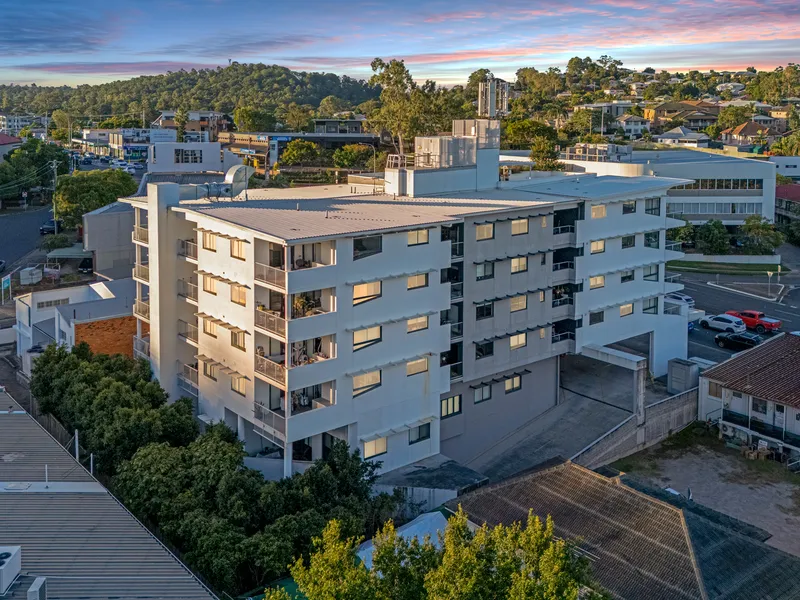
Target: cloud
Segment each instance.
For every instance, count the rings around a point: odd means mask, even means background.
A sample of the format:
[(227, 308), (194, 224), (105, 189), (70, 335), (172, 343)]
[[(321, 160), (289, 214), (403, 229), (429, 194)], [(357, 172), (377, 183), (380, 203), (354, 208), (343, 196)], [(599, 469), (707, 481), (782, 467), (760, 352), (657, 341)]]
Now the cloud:
[(116, 20), (112, 17), (105, 17), (96, 13), (94, 16), (77, 14), (72, 8), (54, 7), (43, 14), (37, 1), (22, 8), (5, 7), (3, 13), (3, 30), (0, 36), (0, 56), (10, 57), (49, 54), (78, 54), (94, 52), (106, 45), (116, 33)]
[(40, 63), (17, 65), (12, 65), (7, 68), (23, 71), (30, 71), (48, 73), (126, 75), (142, 75), (161, 74), (169, 71), (173, 71), (197, 69), (216, 68), (219, 64), (213, 64), (173, 61), (140, 61), (138, 62), (88, 62)]
[(301, 35), (266, 36), (254, 39), (251, 35), (240, 37), (227, 37), (223, 35), (216, 38), (205, 37), (201, 36), (200, 40), (174, 44), (151, 50), (141, 51), (137, 54), (158, 55), (173, 55), (212, 57), (258, 56), (273, 52), (294, 49), (319, 43), (337, 43), (338, 38), (327, 36)]
[(450, 21), (456, 21), (477, 19), (481, 19), (487, 16), (486, 13), (478, 11), (470, 11), (466, 12), (453, 12), (433, 14), (423, 19), (425, 23), (438, 23)]

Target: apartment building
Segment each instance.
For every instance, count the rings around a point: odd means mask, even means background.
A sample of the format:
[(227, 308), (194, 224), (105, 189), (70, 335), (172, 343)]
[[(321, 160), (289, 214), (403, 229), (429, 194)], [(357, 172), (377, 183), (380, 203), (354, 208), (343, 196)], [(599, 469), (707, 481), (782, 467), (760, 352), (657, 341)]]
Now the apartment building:
[(49, 123), (50, 119), (46, 117), (31, 115), (16, 115), (0, 113), (0, 133), (3, 133), (15, 136), (23, 129), (32, 125), (38, 123), (46, 127)]
[(384, 473), (441, 453), (463, 460), (557, 403), (559, 356), (596, 348), (637, 335), (651, 335), (650, 366), (655, 375), (665, 374), (668, 359), (686, 356), (686, 320), (685, 311), (664, 302), (664, 294), (682, 287), (665, 276), (664, 262), (682, 256), (664, 231), (681, 223), (666, 217), (666, 190), (687, 180), (658, 177), (606, 177), (557, 173), (498, 182), (500, 125), (497, 121), (454, 121), (454, 135), (416, 139), (416, 154), (390, 157), (385, 176), (385, 194), (354, 193), (350, 185), (290, 190), (264, 189), (240, 193), (250, 169), (240, 166), (230, 171), (224, 185), (149, 184), (146, 197), (125, 198), (135, 211), (137, 344), (172, 397), (193, 396), (201, 421), (226, 421), (252, 451), (272, 446), (281, 449), (285, 476), (297, 469), (293, 462), (323, 457), (333, 439), (343, 439), (368, 458), (379, 458)]
[[(184, 142), (212, 142), (217, 141), (218, 133), (227, 131), (232, 128), (232, 120), (226, 114), (215, 111), (187, 111), (187, 121), (184, 127)], [(175, 118), (176, 111), (172, 110), (162, 111), (159, 116), (152, 124), (153, 129), (177, 129)]]

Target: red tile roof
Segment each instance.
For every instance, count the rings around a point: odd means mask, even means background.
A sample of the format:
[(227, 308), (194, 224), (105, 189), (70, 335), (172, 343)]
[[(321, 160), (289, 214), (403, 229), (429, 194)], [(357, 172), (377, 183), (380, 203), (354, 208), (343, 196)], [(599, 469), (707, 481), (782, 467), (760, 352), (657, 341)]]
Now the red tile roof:
[(0, 133), (0, 146), (22, 143), (22, 139), (17, 137), (8, 135), (6, 134)]
[(778, 132), (771, 128), (752, 121), (749, 121), (736, 127), (727, 129), (721, 132), (723, 134), (746, 137), (769, 136), (776, 136)]
[(800, 202), (800, 184), (785, 184), (776, 186), (776, 198)]

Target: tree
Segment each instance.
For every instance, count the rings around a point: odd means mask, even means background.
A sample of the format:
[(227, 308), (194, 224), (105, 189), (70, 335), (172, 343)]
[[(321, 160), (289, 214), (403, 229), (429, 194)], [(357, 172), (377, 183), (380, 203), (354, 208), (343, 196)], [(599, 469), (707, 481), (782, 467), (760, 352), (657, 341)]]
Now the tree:
[(245, 106), (240, 106), (235, 109), (233, 114), (234, 122), (238, 131), (247, 132), (267, 132), (275, 129), (276, 121), (273, 111)]
[(126, 116), (114, 116), (105, 119), (98, 124), (99, 128), (109, 129), (126, 128), (134, 128), (145, 127), (141, 119), (130, 115)]
[(188, 114), (186, 110), (182, 108), (178, 108), (175, 113), (173, 121), (177, 129), (177, 142), (184, 142), (185, 128), (188, 121)]
[(537, 137), (543, 137), (553, 141), (557, 139), (557, 134), (556, 130), (543, 122), (529, 119), (509, 123), (507, 127), (505, 136), (509, 143), (515, 146), (530, 147)]
[(131, 196), (137, 189), (138, 185), (130, 174), (117, 169), (110, 170), (76, 171), (69, 177), (63, 177), (59, 179), (54, 198), (55, 207), (59, 215), (68, 227), (77, 226), (82, 220), (82, 216), (86, 213), (116, 201), (120, 197)]
[(276, 112), (276, 117), (284, 126), (288, 131), (299, 132), (305, 131), (310, 127), (312, 108), (307, 105), (302, 105), (292, 102), (285, 106), (279, 108)]
[(766, 218), (759, 215), (751, 215), (745, 219), (744, 224), (740, 226), (740, 231), (744, 239), (744, 249), (747, 254), (756, 255), (766, 255), (773, 254), (775, 249), (785, 241), (784, 235), (773, 226)]
[(783, 137), (778, 140), (771, 146), (770, 150), (772, 154), (780, 156), (796, 156), (800, 155), (800, 130), (790, 135)]
[(720, 110), (717, 123), (722, 129), (732, 128), (747, 122), (752, 117), (752, 111), (749, 107), (741, 106), (728, 106)]
[(599, 111), (588, 109), (574, 110), (572, 117), (567, 123), (564, 128), (567, 133), (572, 136), (579, 136), (593, 132), (600, 127), (601, 121), (601, 115)]
[(45, 236), (40, 245), (40, 249), (44, 251), (49, 252), (56, 249), (70, 247), (72, 243), (68, 235), (60, 233), (58, 234)]
[(294, 139), (287, 143), (286, 147), (280, 155), (280, 162), (285, 165), (290, 165), (307, 164), (317, 160), (320, 156), (320, 147), (316, 144), (310, 141), (299, 139)]
[(49, 144), (35, 138), (29, 138), (18, 148), (7, 154), (4, 160), (0, 164), (0, 197), (18, 196), (20, 192), (39, 186), (53, 186), (53, 170), (51, 164), (55, 161), (58, 175), (67, 173), (69, 168), (69, 157), (65, 150), (53, 144)]
[(679, 227), (668, 230), (667, 238), (672, 240), (690, 244), (695, 243), (697, 232), (695, 226), (687, 220), (684, 220), (684, 226)]
[(703, 131), (710, 139), (714, 140), (718, 139), (720, 135), (722, 130), (721, 126), (717, 123), (707, 126)]
[(783, 232), (786, 237), (787, 241), (792, 244), (800, 246), (800, 219), (792, 219), (789, 224), (784, 226)]
[(776, 173), (776, 185), (789, 185), (794, 183), (794, 179), (790, 177), (779, 174)]
[(470, 101), (477, 101), (479, 93), (479, 86), (481, 82), (485, 82), (488, 78), (493, 77), (493, 73), (489, 69), (481, 68), (471, 73), (468, 78), (467, 83), (464, 89), (465, 97)]
[(787, 118), (787, 122), (789, 130), (794, 131), (800, 130), (800, 114), (794, 104), (789, 106)]
[(364, 168), (373, 157), (374, 150), (372, 146), (364, 144), (347, 144), (335, 150), (333, 154), (333, 160), (334, 166), (341, 168), (356, 169)]
[(557, 161), (559, 153), (553, 140), (544, 136), (537, 136), (533, 139), (531, 147), (530, 158), (534, 163), (534, 169), (540, 171), (552, 171), (563, 170), (565, 165)]
[(717, 255), (722, 255), (727, 254), (730, 248), (729, 240), (731, 240), (727, 230), (720, 220), (710, 220), (698, 228), (696, 234), (696, 241), (698, 249), (704, 254)]
[(351, 105), (346, 101), (332, 95), (322, 98), (322, 100), (319, 105), (317, 112), (320, 117), (332, 117), (336, 114), (352, 110)]
[(381, 107), (374, 112), (370, 120), (375, 125), (390, 132), (397, 152), (403, 155), (405, 148), (405, 138), (413, 136), (414, 132), (411, 95), (417, 87), (403, 61), (399, 60), (391, 60), (388, 64), (378, 57), (371, 62), (371, 67), (374, 73), (370, 80), (370, 84), (381, 87)]
[(636, 116), (641, 117), (644, 117), (643, 108), (637, 105), (634, 105), (625, 112), (629, 114)]

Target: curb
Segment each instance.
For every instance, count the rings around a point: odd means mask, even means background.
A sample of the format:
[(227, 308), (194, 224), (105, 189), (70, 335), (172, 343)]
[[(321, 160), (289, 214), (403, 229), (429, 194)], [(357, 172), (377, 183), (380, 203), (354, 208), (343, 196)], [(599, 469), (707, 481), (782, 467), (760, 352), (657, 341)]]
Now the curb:
[(769, 297), (742, 291), (730, 288), (724, 285), (713, 283), (715, 282), (706, 282), (708, 286), (724, 290), (730, 292), (766, 301), (775, 303), (779, 302), (779, 299), (786, 286), (783, 284), (776, 284), (780, 289), (774, 297)]

